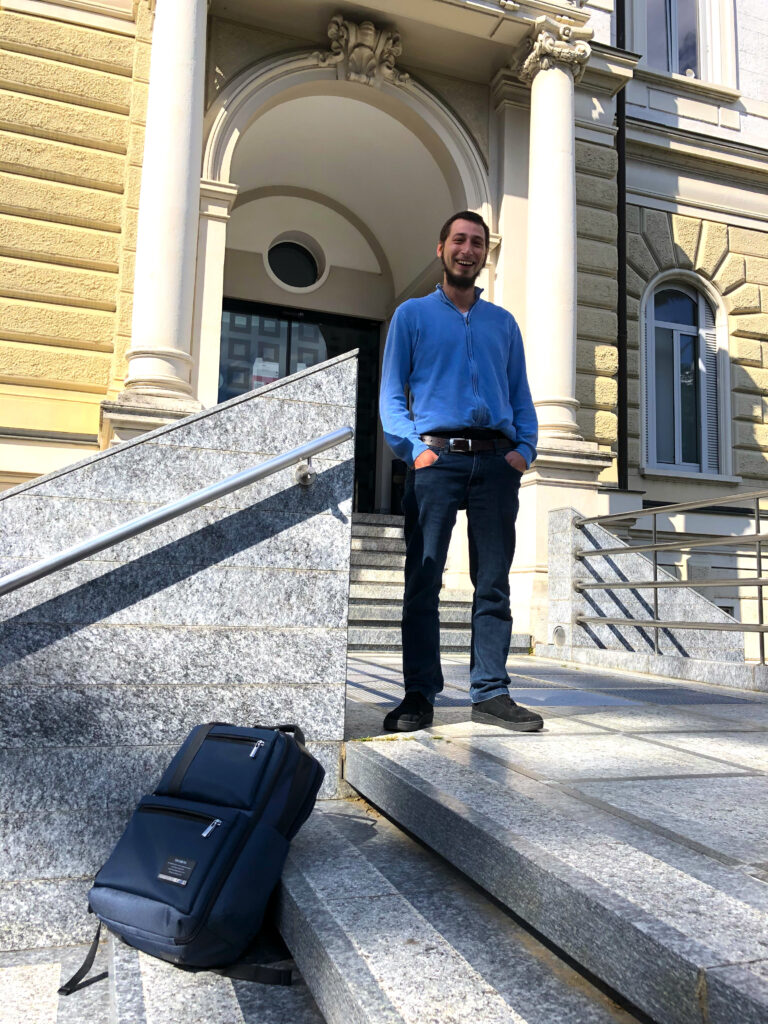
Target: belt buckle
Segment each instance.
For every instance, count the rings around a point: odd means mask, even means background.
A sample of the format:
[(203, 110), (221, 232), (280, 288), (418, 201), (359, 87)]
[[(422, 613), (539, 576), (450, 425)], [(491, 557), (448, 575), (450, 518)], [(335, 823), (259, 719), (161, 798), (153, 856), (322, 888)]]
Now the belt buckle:
[[(448, 439), (448, 448), (449, 452), (457, 452), (464, 453), (471, 452), (472, 448), (472, 443), (469, 439), (460, 437), (452, 438), (454, 437)], [(459, 447), (463, 444), (466, 447)]]

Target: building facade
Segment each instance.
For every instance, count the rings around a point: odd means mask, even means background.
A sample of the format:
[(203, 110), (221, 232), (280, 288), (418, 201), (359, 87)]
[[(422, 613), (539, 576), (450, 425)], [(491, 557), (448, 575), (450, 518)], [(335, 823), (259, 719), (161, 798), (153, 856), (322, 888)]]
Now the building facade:
[[(0, 486), (8, 487), (347, 350), (359, 350), (356, 505), (359, 511), (396, 511), (402, 470), (386, 451), (375, 414), (380, 362), (388, 319), (400, 301), (429, 292), (441, 278), (434, 243), (441, 223), (456, 209), (476, 209), (492, 227), (491, 253), (481, 281), (487, 297), (511, 310), (521, 324), (541, 432), (540, 457), (524, 479), (514, 583), (516, 628), (541, 636), (546, 617), (547, 513), (565, 505), (590, 514), (759, 489), (768, 477), (768, 13), (761, 0), (364, 0), (359, 3), (282, 0), (0, 0), (3, 93), (0, 222)], [(688, 517), (686, 531), (730, 532), (745, 527), (737, 515)], [(741, 556), (709, 556), (679, 569), (711, 575)], [(453, 585), (466, 583), (463, 549), (457, 541), (448, 570)], [(723, 608), (751, 617), (738, 592), (714, 595)]]

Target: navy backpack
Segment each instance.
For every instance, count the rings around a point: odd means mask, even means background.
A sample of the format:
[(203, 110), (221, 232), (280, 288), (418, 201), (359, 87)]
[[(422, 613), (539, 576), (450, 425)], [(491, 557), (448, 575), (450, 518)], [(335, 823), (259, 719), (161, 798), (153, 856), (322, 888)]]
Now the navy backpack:
[[(260, 929), (268, 900), (279, 880), (290, 842), (313, 808), (325, 772), (320, 764), (305, 748), (302, 731), (296, 726), (242, 728), (218, 722), (195, 727), (174, 757), (153, 794), (142, 798), (107, 862), (97, 874), (89, 896), (89, 909), (114, 933), (131, 946), (175, 964), (193, 968), (220, 968), (237, 963)], [(290, 973), (249, 966), (223, 972), (232, 976), (289, 985)], [(60, 990), (66, 995), (75, 990), (91, 968), (102, 924), (81, 970)]]

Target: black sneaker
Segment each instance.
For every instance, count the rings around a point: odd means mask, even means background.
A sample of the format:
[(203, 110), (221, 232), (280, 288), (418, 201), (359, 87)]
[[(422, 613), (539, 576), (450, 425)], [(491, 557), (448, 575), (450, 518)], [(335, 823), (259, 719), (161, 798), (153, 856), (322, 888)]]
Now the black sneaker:
[(543, 728), (543, 719), (539, 714), (516, 704), (506, 693), (472, 705), (471, 721), (500, 726), (517, 731), (537, 731)]
[(423, 728), (432, 723), (433, 719), (433, 706), (420, 692), (412, 691), (406, 693), (405, 697), (401, 703), (386, 715), (383, 725), (384, 731), (413, 731)]

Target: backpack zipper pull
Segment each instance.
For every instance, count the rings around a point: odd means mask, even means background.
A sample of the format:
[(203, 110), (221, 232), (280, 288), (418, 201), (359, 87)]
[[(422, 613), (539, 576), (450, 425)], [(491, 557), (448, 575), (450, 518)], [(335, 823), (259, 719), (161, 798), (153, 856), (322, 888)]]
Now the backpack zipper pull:
[(215, 829), (217, 827), (222, 825), (223, 823), (221, 819), (215, 818), (211, 822), (202, 833), (202, 837), (205, 838), (209, 837)]
[(265, 741), (258, 739), (255, 743), (250, 753), (250, 758), (255, 758), (261, 748), (265, 745)]

